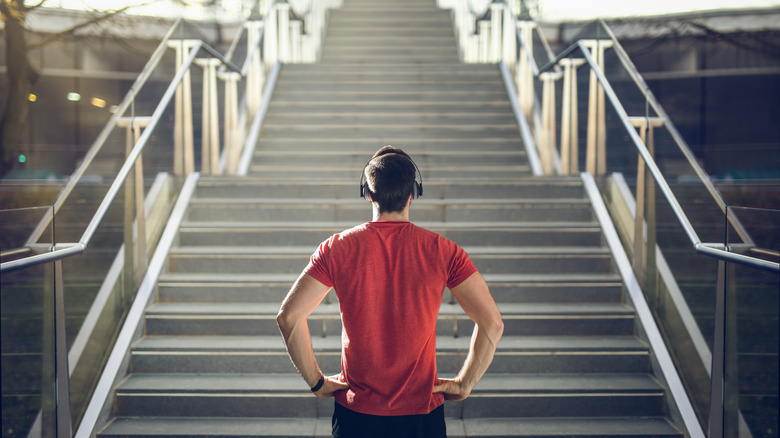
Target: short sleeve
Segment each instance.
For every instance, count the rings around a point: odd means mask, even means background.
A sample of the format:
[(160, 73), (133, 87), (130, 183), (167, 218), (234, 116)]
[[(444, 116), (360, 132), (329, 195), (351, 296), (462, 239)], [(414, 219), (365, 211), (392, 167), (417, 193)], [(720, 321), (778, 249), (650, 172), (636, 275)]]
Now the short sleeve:
[(451, 252), (450, 262), (448, 267), (447, 286), (449, 288), (456, 287), (472, 275), (477, 272), (477, 269), (466, 252), (458, 245), (450, 241), (448, 241)]
[(303, 273), (311, 276), (321, 283), (328, 287), (332, 287), (334, 283), (332, 277), (328, 255), (330, 251), (330, 246), (333, 240), (333, 236), (331, 238), (320, 244), (310, 258), (309, 263), (303, 271)]

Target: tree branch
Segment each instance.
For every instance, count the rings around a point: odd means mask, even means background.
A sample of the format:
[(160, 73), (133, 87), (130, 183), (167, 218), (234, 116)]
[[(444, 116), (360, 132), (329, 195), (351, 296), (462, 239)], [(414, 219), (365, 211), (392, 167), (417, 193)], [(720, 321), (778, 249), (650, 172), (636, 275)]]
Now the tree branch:
[[(135, 6), (125, 6), (125, 7), (112, 11), (107, 12), (101, 15), (94, 15), (91, 19), (81, 23), (79, 23), (67, 29), (48, 36), (33, 43), (28, 44), (28, 49), (36, 49), (58, 40), (71, 36), (81, 29), (105, 21)], [(149, 3), (147, 3), (136, 6), (141, 6)]]

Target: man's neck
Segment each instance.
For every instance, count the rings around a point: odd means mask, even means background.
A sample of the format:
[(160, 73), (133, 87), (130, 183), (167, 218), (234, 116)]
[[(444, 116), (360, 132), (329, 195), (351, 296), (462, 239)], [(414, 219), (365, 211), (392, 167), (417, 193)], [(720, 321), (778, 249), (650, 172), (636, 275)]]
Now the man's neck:
[(373, 218), (373, 222), (409, 222), (409, 209), (407, 208), (400, 212), (387, 212), (379, 213), (378, 209), (374, 207)]
[(405, 206), (403, 210), (399, 212), (380, 212), (377, 203), (372, 203), (373, 209), (373, 222), (409, 222), (409, 215), (410, 207), (412, 199), (410, 197)]

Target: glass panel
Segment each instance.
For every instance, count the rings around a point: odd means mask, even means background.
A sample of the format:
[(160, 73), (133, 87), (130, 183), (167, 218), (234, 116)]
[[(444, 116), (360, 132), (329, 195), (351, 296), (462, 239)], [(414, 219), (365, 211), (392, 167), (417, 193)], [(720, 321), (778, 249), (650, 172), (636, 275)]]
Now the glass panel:
[[(54, 297), (53, 264), (49, 263), (15, 271), (3, 272), (0, 276), (0, 340), (2, 355), (0, 374), (2, 382), (2, 437), (26, 437), (38, 418), (37, 429), (45, 432), (44, 436), (54, 436), (54, 404), (53, 357), (54, 353), (53, 332), (53, 307)], [(11, 250), (23, 248), (31, 231), (45, 214), (51, 211), (51, 206), (8, 210), (0, 210), (0, 236), (3, 254), (2, 263), (47, 251), (54, 241), (52, 233), (45, 234), (39, 241), (41, 247), (29, 247), (29, 251), (7, 254)], [(40, 417), (41, 411), (45, 406), (46, 412)]]
[[(778, 436), (778, 376), (780, 372), (778, 365), (779, 321), (780, 303), (778, 299), (780, 288), (780, 277), (777, 272), (768, 272), (730, 262), (727, 274), (726, 355), (726, 436), (749, 436), (742, 430), (746, 427), (755, 438)], [(729, 214), (737, 217), (749, 232), (759, 250), (755, 251), (739, 245), (742, 240), (728, 232), (729, 243), (737, 243), (731, 250), (778, 263), (777, 251), (780, 247), (780, 210), (730, 207)], [(740, 415), (744, 422), (740, 424)]]

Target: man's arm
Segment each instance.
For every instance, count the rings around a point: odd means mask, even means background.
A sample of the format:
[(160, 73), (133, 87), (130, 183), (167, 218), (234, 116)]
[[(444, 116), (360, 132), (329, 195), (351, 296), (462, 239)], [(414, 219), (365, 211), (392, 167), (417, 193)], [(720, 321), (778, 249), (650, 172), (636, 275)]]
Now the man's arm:
[(469, 352), (461, 370), (454, 379), (438, 379), (438, 384), (434, 386), (433, 392), (442, 392), (446, 400), (461, 400), (466, 398), (487, 370), (494, 357), (498, 342), (502, 335), (504, 326), (501, 316), (484, 279), (479, 273), (475, 273), (459, 285), (450, 290), (468, 316), (475, 322), (475, 326), (471, 341)]
[(314, 387), (319, 382), (320, 378), (324, 378), (324, 385), (314, 394), (318, 397), (332, 397), (334, 392), (348, 388), (347, 384), (338, 380), (337, 376), (325, 377), (320, 370), (313, 353), (310, 334), (307, 322), (307, 318), (316, 308), (331, 289), (307, 274), (301, 274), (294, 284), (284, 300), (276, 318), (290, 357), (294, 365), (309, 386)]

